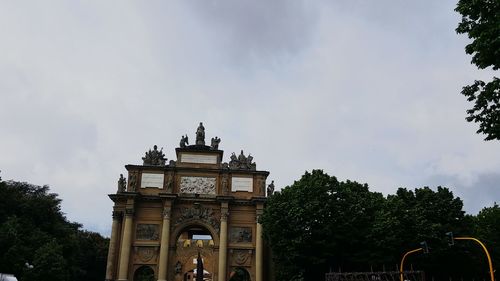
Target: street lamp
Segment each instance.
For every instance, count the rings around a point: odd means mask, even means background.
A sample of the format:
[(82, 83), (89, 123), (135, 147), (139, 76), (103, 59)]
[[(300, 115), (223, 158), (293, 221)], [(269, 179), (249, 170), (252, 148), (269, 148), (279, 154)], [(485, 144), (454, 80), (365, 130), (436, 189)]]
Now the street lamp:
[(452, 232), (447, 232), (446, 235), (451, 239), (451, 243), (449, 243), (450, 247), (452, 245), (454, 245), (454, 240), (468, 240), (473, 241), (477, 243), (481, 246), (485, 253), (488, 261), (489, 269), (489, 270), (491, 281), (495, 281), (494, 276), (494, 271), (493, 269), (491, 257), (485, 245), (479, 240), (475, 238), (471, 237), (458, 237), (454, 238)]
[(411, 250), (405, 253), (402, 258), (400, 265), (400, 281), (404, 281), (403, 271), (404, 267), (404, 263), (407, 256), (413, 253), (420, 252), (418, 251), (422, 251), (426, 254), (429, 253), (429, 250), (426, 242), (424, 241), (419, 244), (423, 247), (412, 250)]

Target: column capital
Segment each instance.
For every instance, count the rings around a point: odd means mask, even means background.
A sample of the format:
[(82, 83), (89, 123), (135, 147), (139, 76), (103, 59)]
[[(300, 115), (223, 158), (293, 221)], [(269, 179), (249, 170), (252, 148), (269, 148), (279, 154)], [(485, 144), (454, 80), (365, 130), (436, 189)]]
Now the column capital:
[(134, 214), (134, 208), (126, 208), (125, 211), (125, 215), (128, 216), (133, 216)]
[(123, 216), (123, 212), (121, 211), (116, 211), (116, 210), (112, 212), (112, 216), (113, 220), (118, 220), (122, 218)]

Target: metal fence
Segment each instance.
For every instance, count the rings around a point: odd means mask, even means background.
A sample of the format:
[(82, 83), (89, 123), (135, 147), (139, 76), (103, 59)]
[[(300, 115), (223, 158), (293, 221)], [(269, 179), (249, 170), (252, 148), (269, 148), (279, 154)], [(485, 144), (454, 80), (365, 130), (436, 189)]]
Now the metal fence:
[[(335, 273), (327, 273), (325, 276), (325, 281), (401, 281), (401, 272), (397, 271), (385, 271), (383, 272), (357, 272)], [(403, 280), (408, 281), (425, 281), (425, 275), (423, 271), (402, 271), (403, 276)]]

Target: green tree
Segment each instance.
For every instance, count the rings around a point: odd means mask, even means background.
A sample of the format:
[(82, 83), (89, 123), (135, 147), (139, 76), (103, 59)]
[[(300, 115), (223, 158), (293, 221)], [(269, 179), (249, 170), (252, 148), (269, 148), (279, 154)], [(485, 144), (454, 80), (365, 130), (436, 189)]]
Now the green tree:
[[(101, 280), (104, 275), (108, 240), (97, 233), (81, 230), (81, 224), (69, 222), (61, 211), (60, 206), (61, 200), (53, 193), (49, 193), (49, 186), (37, 186), (26, 183), (11, 181), (0, 181), (0, 253), (0, 272), (13, 273), (21, 280), (40, 280), (52, 276), (52, 280)], [(32, 270), (25, 265), (33, 265)]]
[[(492, 257), (493, 263), (494, 268), (497, 269), (497, 278), (498, 276), (498, 269), (500, 269), (500, 206), (496, 203), (491, 207), (486, 207), (482, 209), (479, 213), (476, 218), (476, 225), (475, 236), (483, 242), (487, 247), (489, 252)], [(481, 268), (488, 268), (485, 259), (484, 254), (482, 251), (479, 253), (479, 258), (482, 262), (481, 263)]]
[(374, 221), (379, 204), (383, 199), (381, 194), (368, 192), (368, 186), (351, 181), (341, 182), (320, 170), (314, 170), (310, 173), (306, 172), (300, 179), (269, 198), (262, 220), (265, 236), (272, 248), (278, 280), (321, 280), (331, 265), (341, 266), (346, 269), (355, 269), (361, 266), (365, 266), (372, 255), (370, 243), (366, 238), (370, 233), (369, 229)]
[(459, 278), (473, 276), (479, 267), (476, 261), (465, 251), (475, 251), (466, 245), (449, 248), (443, 234), (450, 231), (460, 235), (471, 234), (473, 219), (464, 214), (462, 201), (447, 188), (439, 187), (435, 191), (427, 187), (411, 190), (400, 188), (395, 195), (383, 196), (379, 193), (369, 191), (368, 185), (350, 181), (341, 182), (320, 170), (313, 170), (304, 174), (300, 179), (269, 198), (261, 220), (263, 224), (264, 234), (272, 250), (278, 280), (321, 280), (329, 270), (355, 271), (382, 270), (384, 265), (388, 268), (394, 268), (406, 251), (420, 247), (420, 242), (427, 241), (431, 247), (432, 255), (414, 255), (407, 265), (414, 264), (415, 268), (424, 269), (430, 276), (440, 280), (451, 276)]
[[(462, 19), (455, 31), (460, 34), (466, 34), (473, 41), (465, 47), (466, 53), (472, 55), (472, 61), (478, 68), (483, 69), (490, 67), (494, 70), (498, 70), (500, 66), (500, 1), (496, 0), (459, 0), (455, 10), (462, 15)], [(473, 107), (467, 111), (466, 121), (479, 123), (478, 133), (486, 134), (485, 140), (500, 140), (500, 79), (493, 77), (492, 81), (487, 83), (483, 81), (477, 80), (472, 85), (466, 86), (462, 89), (462, 94), (466, 96), (468, 101), (474, 103)]]

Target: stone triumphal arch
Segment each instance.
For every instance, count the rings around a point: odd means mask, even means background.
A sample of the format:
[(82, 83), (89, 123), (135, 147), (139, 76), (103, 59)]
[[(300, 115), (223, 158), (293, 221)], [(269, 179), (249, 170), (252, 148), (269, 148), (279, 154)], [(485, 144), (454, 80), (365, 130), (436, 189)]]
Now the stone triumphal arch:
[[(267, 281), (267, 256), (262, 238), (262, 227), (258, 220), (263, 211), (266, 198), (266, 179), (270, 172), (258, 171), (251, 155), (246, 156), (242, 151), (238, 154), (232, 153), (228, 162), (223, 162), (223, 151), (219, 149), (220, 138), (216, 137), (211, 139), (211, 145), (205, 145), (205, 129), (201, 122), (196, 132), (195, 144), (189, 145), (188, 135), (182, 136), (179, 147), (175, 149), (177, 160), (167, 160), (162, 150), (155, 146), (144, 154), (142, 165), (126, 165), (127, 177), (120, 175), (117, 193), (108, 195), (114, 203), (112, 228), (106, 273), (106, 280), (155, 280), (163, 281), (212, 280), (216, 281), (237, 280)], [(267, 188), (267, 193), (272, 193), (274, 187), (272, 183)]]

